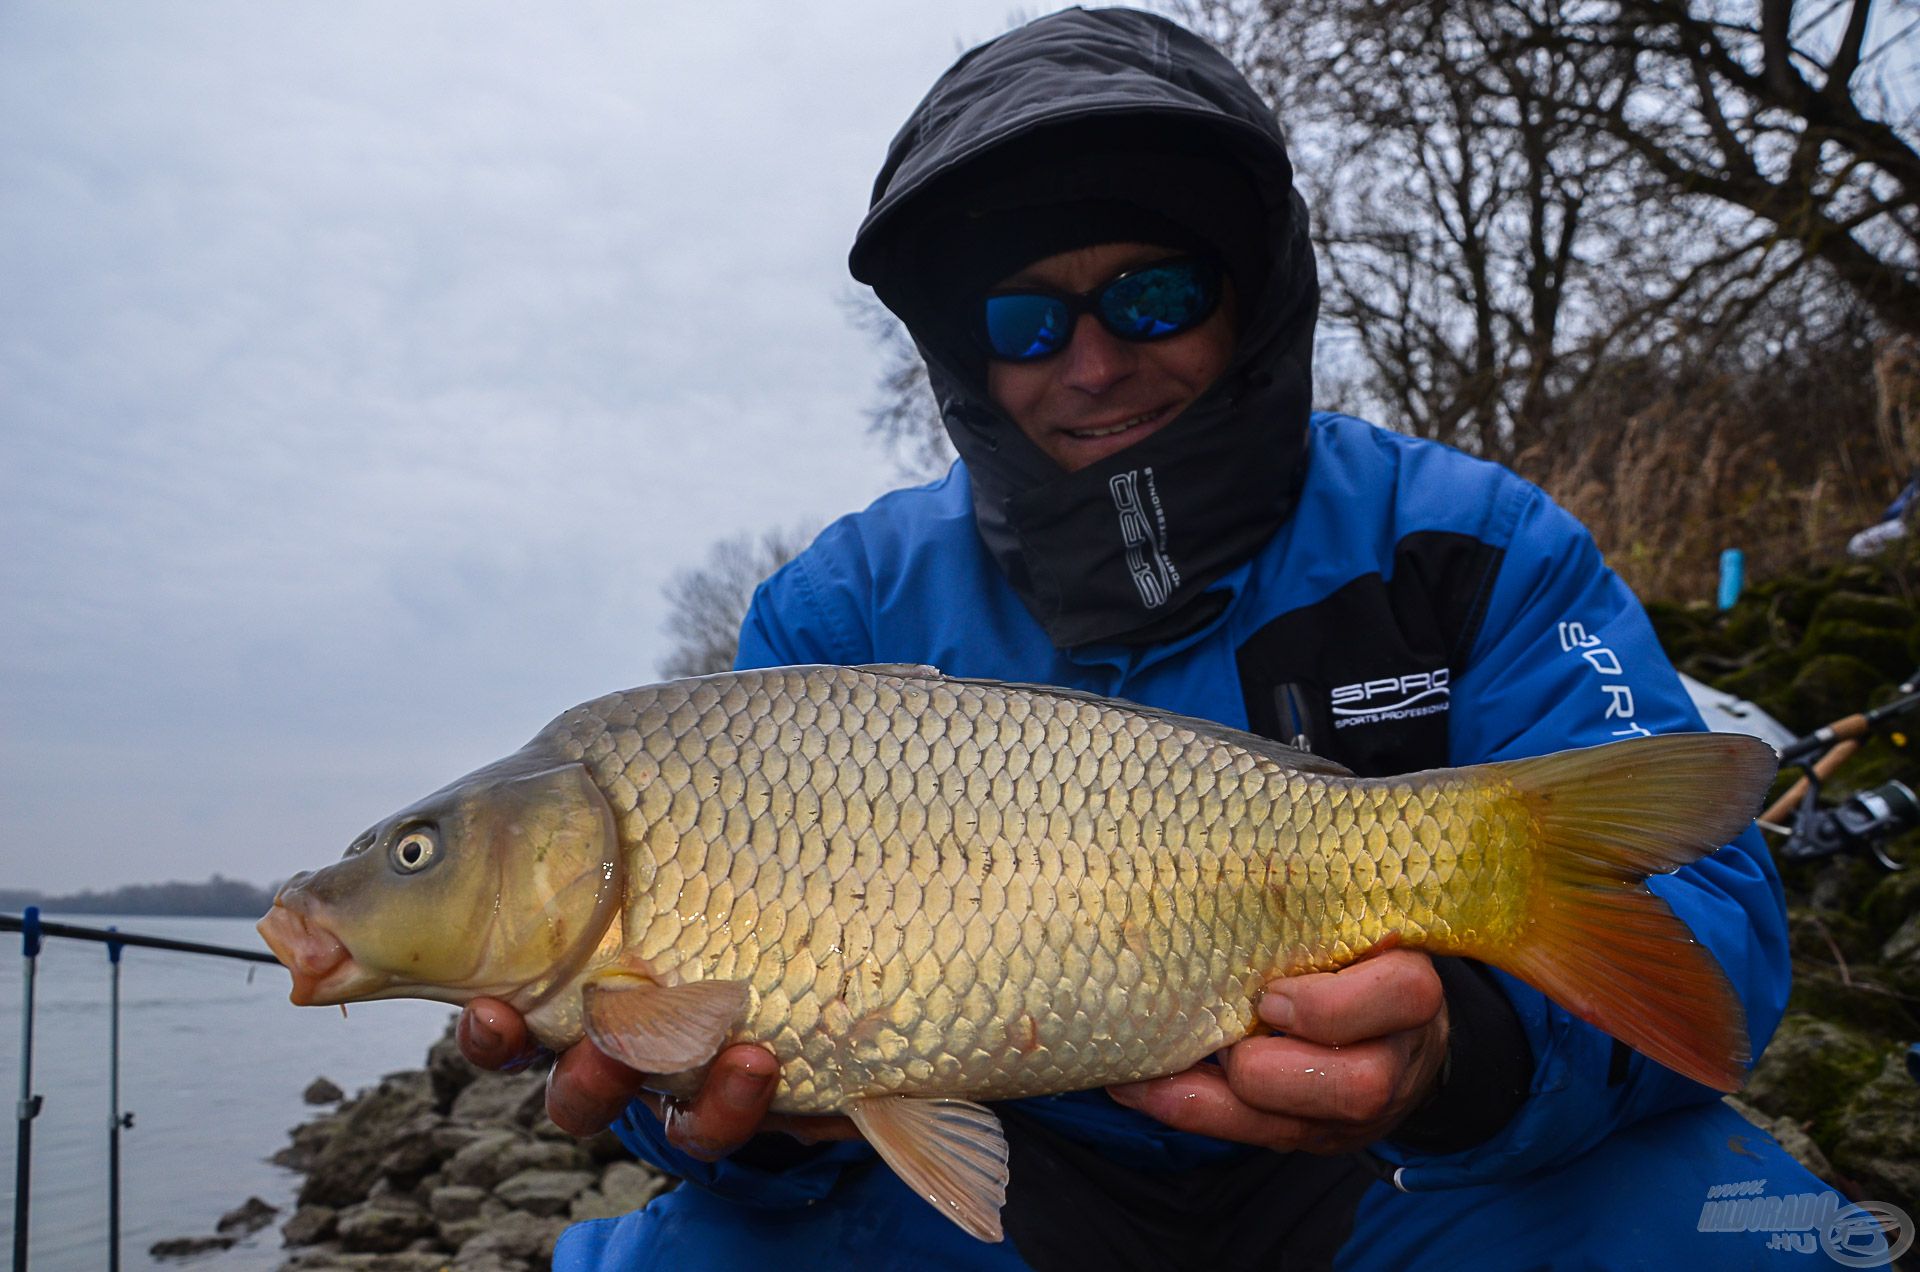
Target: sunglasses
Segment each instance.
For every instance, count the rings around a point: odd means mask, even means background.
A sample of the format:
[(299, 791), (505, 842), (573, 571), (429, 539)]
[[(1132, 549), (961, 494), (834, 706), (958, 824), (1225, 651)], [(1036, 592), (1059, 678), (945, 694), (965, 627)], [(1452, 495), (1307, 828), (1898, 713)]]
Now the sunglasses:
[(1130, 342), (1148, 342), (1179, 335), (1203, 323), (1217, 308), (1221, 295), (1221, 272), (1215, 263), (1199, 256), (1163, 260), (1121, 272), (1093, 290), (1075, 295), (1032, 286), (990, 293), (983, 302), (980, 336), (990, 357), (1011, 362), (1032, 362), (1052, 357), (1068, 345), (1079, 315), (1090, 312), (1111, 335)]

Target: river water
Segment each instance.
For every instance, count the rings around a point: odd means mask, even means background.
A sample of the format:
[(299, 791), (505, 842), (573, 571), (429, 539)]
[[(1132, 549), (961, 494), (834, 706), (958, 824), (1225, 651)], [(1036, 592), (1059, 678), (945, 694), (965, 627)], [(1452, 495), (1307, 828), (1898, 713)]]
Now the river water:
[[(355, 1005), (345, 1021), (337, 1008), (296, 1008), (288, 1003), (289, 977), (280, 967), (129, 947), (121, 963), (121, 1107), (136, 1114), (134, 1128), (122, 1133), (122, 1266), (188, 1268), (196, 1272), (254, 1272), (277, 1267), (282, 1256), (278, 1227), (289, 1215), (300, 1177), (267, 1161), (287, 1140), (288, 1129), (316, 1113), (301, 1101), (311, 1079), (325, 1075), (350, 1094), (393, 1069), (417, 1068), (453, 1013), (444, 1005), (405, 1000)], [(104, 945), (47, 937), (37, 969), (32, 1088), (45, 1102), (33, 1125), (29, 1267), (43, 1272), (95, 1272), (108, 1266), (109, 974)], [(249, 949), (264, 949), (249, 920), (46, 914), (45, 919)], [(254, 1195), (283, 1210), (273, 1225), (226, 1252), (162, 1263), (147, 1254), (156, 1240), (213, 1233), (219, 1217)], [(18, 1099), (24, 962), (17, 933), (0, 935), (0, 1106), (11, 1110)], [(15, 1183), (12, 1130), (0, 1146), (0, 1224), (11, 1250)]]

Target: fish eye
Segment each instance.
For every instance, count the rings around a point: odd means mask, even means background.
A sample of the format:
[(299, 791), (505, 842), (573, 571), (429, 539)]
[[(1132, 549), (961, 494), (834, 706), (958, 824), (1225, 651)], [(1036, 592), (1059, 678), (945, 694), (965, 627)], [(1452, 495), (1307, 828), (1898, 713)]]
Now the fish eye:
[(415, 827), (397, 839), (390, 848), (390, 856), (395, 868), (402, 873), (410, 874), (422, 870), (434, 860), (437, 852), (437, 840), (430, 827)]

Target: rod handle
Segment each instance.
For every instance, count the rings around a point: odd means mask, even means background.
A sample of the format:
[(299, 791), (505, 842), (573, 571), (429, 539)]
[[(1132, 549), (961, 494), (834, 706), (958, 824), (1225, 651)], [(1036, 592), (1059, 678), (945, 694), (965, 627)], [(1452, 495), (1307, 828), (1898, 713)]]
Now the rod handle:
[[(1809, 782), (1803, 777), (1762, 814), (1761, 820), (1776, 824), (1783, 824), (1805, 796)], [(1860, 742), (1852, 737), (1839, 742), (1813, 765), (1815, 777), (1823, 781), (1860, 747)]]

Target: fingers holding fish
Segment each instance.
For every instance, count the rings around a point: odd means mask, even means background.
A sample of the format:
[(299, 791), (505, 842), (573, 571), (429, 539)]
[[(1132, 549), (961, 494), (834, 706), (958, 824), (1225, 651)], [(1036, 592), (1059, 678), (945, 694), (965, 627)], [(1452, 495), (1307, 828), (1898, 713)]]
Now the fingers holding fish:
[(465, 1058), (479, 1068), (497, 1071), (517, 1071), (548, 1052), (530, 1037), (520, 1013), (498, 999), (482, 997), (469, 1001), (460, 1015), (456, 1030), (456, 1042)]
[(1384, 1137), (1427, 1098), (1436, 1084), (1446, 1050), (1446, 1025), (1443, 1017), (1424, 1027), (1349, 1044), (1325, 1046), (1295, 1038), (1252, 1038), (1227, 1050), (1222, 1064), (1230, 1088), (1251, 1107), (1306, 1118), (1341, 1132), (1342, 1147), (1356, 1147)]
[(1427, 956), (1413, 951), (1392, 951), (1336, 973), (1307, 975), (1276, 983), (1262, 1001), (1261, 1015), (1275, 1025), (1284, 1017), (1289, 1035), (1246, 1039), (1222, 1053), (1220, 1066), (1199, 1066), (1168, 1078), (1111, 1089), (1116, 1099), (1181, 1129), (1283, 1150), (1350, 1151), (1385, 1137), (1427, 1097), (1437, 1082), (1447, 1046), (1448, 1017), (1439, 981)]
[(1257, 1007), (1262, 1020), (1288, 1035), (1330, 1045), (1348, 1044), (1424, 1027), (1445, 1009), (1443, 988), (1429, 956), (1417, 950), (1393, 949), (1333, 972), (1304, 974), (1271, 982)]
[(719, 1053), (694, 1097), (685, 1100), (648, 1094), (647, 1101), (661, 1120), (669, 1142), (681, 1151), (701, 1161), (716, 1161), (742, 1147), (763, 1128), (777, 1082), (779, 1062), (763, 1047), (736, 1044)]
[(1109, 1089), (1116, 1099), (1180, 1130), (1286, 1151), (1350, 1152), (1382, 1139), (1425, 1099), (1436, 1081), (1444, 1045), (1444, 1025), (1418, 1030), (1341, 1046), (1325, 1046), (1287, 1037), (1250, 1038), (1224, 1052), (1221, 1065), (1199, 1065), (1170, 1077)]
[(561, 1053), (548, 1076), (546, 1099), (548, 1115), (556, 1126), (571, 1135), (585, 1138), (607, 1128), (642, 1091), (646, 1076), (604, 1055), (592, 1042), (583, 1040)]
[(1203, 1063), (1167, 1077), (1107, 1088), (1115, 1100), (1179, 1130), (1284, 1151), (1337, 1151), (1318, 1147), (1321, 1131), (1309, 1119), (1259, 1109), (1247, 1103), (1231, 1086), (1221, 1066)]
[(763, 1047), (742, 1044), (727, 1048), (716, 1057), (698, 1092), (688, 1101), (645, 1091), (641, 1097), (661, 1121), (669, 1143), (699, 1161), (716, 1161), (738, 1150), (760, 1133), (781, 1132), (807, 1143), (857, 1137), (859, 1133), (851, 1121), (843, 1117), (770, 1115), (768, 1111), (777, 1083), (779, 1068), (776, 1058)]

